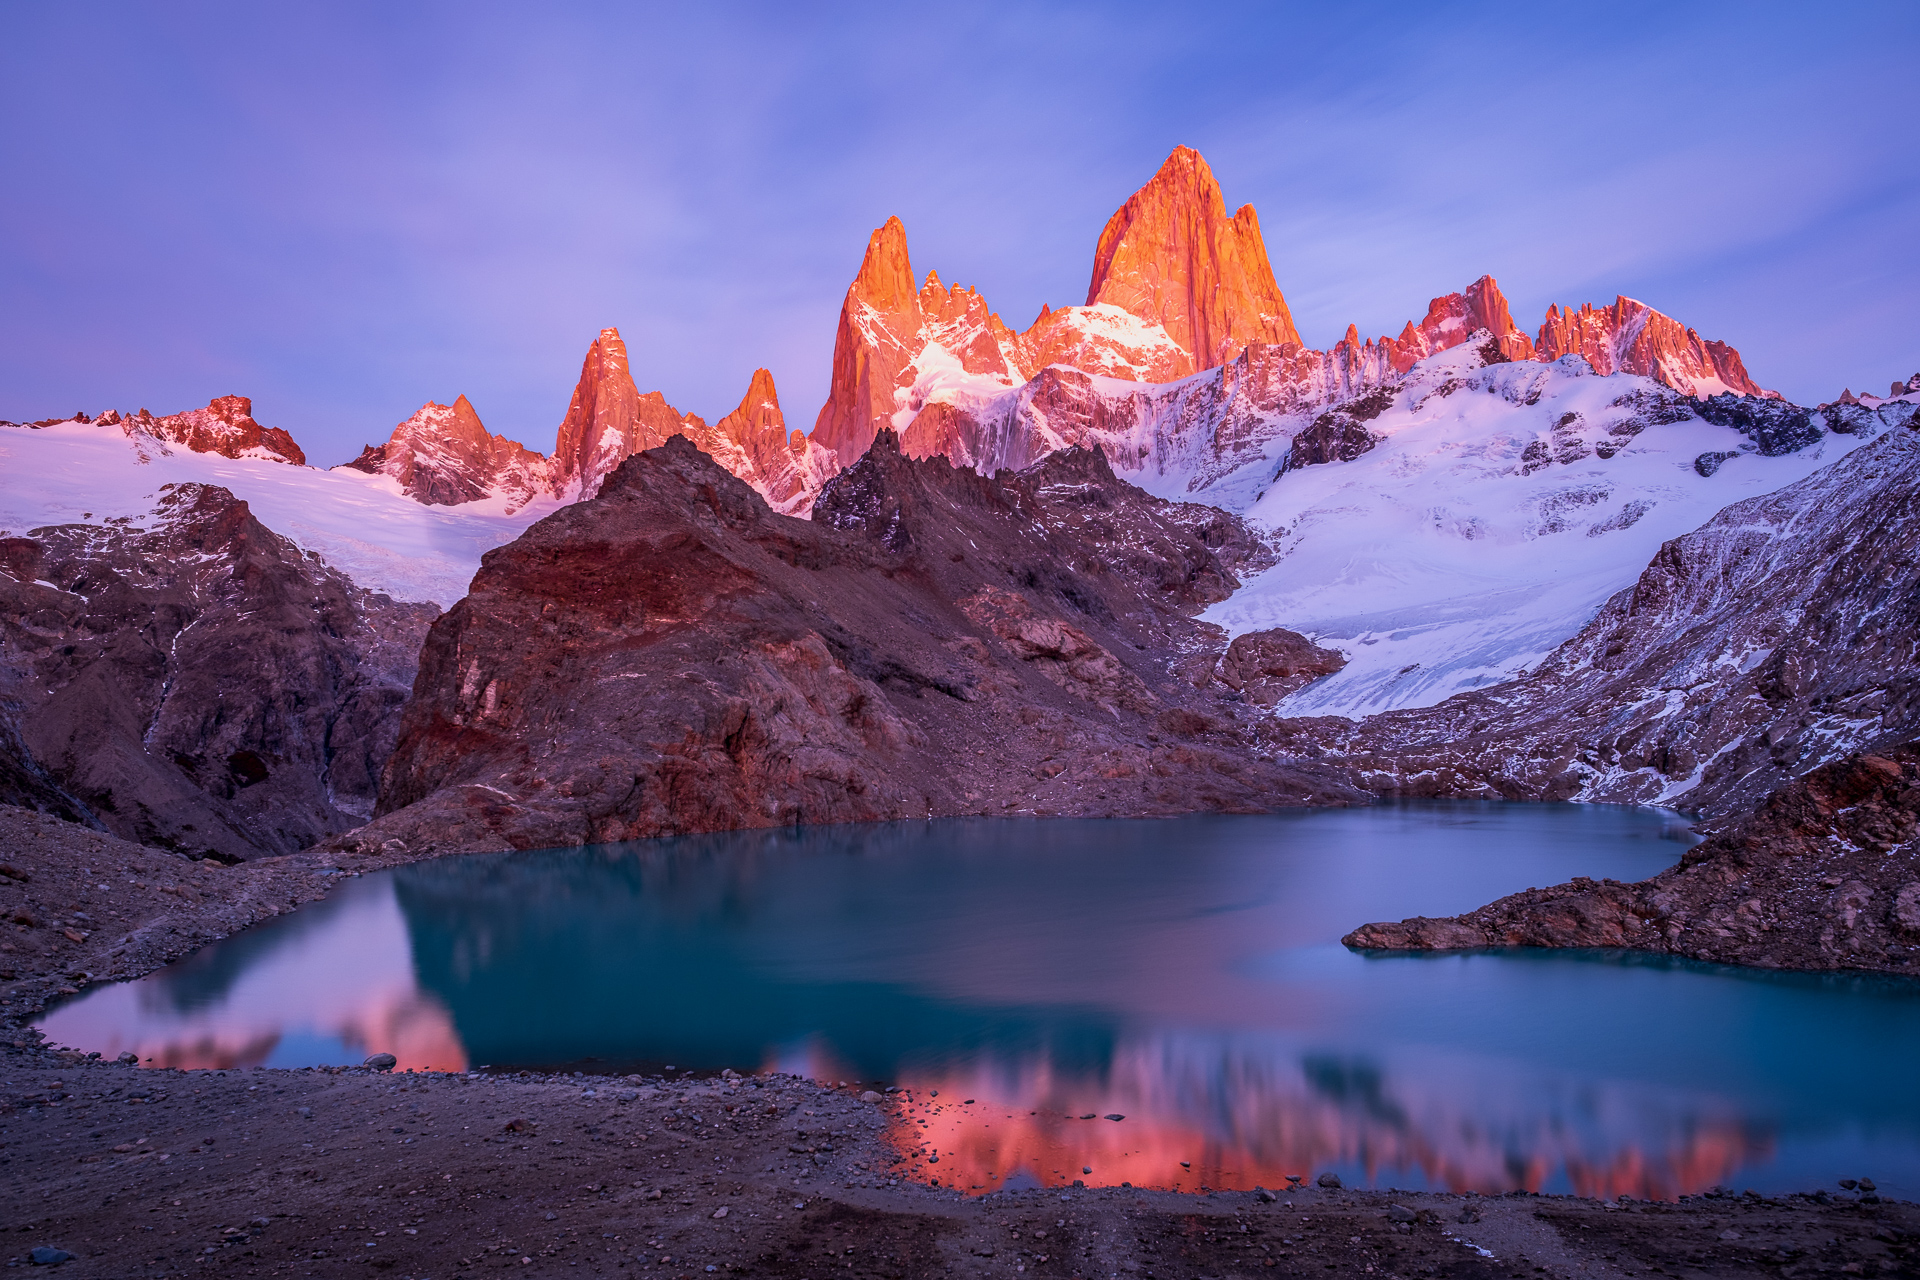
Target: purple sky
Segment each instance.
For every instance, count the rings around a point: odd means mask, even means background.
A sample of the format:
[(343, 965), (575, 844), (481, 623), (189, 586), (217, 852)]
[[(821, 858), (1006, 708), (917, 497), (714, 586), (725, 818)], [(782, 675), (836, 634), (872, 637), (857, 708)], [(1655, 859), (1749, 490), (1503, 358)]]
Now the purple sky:
[(934, 6), (345, 4), (8, 4), (0, 27), (0, 418), (26, 419), (113, 407), (176, 411), (229, 392), (253, 396), (260, 420), (291, 430), (320, 465), (342, 462), (424, 402), (467, 394), (491, 428), (548, 450), (587, 345), (604, 324), (621, 328), (639, 384), (712, 419), (735, 405), (756, 365), (772, 368), (791, 424), (809, 429), (825, 393), (837, 311), (870, 229), (894, 213), (905, 220), (917, 270), (975, 286), (1017, 328), (1046, 303), (1083, 301), (1095, 238), (1108, 215), (1182, 142), (1207, 155), (1231, 205), (1256, 204), (1276, 271), (1306, 342), (1330, 345), (1351, 320), (1373, 335), (1422, 314), (1427, 299), (1493, 272), (1530, 330), (1548, 305), (1635, 296), (1740, 349), (1758, 380), (1808, 404), (1920, 371), (1919, 5), (1890, 4), (1525, 6), (1237, 5)]

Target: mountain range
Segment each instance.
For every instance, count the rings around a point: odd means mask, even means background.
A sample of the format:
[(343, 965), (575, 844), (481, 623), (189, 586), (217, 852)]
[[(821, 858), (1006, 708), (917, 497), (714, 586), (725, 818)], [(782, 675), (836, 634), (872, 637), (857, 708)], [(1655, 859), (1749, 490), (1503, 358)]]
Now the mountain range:
[(617, 330), (593, 338), (548, 456), (488, 430), (467, 398), (428, 403), (345, 466), (321, 471), (238, 395), (171, 416), (111, 411), (0, 428), (0, 798), (185, 851), (231, 860), (333, 839), (342, 848), (470, 849), (609, 840), (726, 827), (973, 813), (1139, 814), (1359, 801), (1381, 794), (1617, 799), (1727, 811), (1818, 765), (1909, 732), (1919, 705), (1894, 675), (1916, 633), (1904, 607), (1911, 441), (1920, 377), (1808, 409), (1759, 386), (1736, 351), (1633, 299), (1552, 309), (1529, 334), (1489, 275), (1430, 303), (1397, 334), (1303, 345), (1250, 206), (1231, 213), (1199, 153), (1179, 148), (1098, 235), (1086, 298), (1013, 330), (975, 290), (916, 271), (898, 218), (873, 231), (838, 318), (829, 395), (808, 433), (789, 428), (769, 371), (756, 370), (737, 407), (712, 423), (640, 388)]

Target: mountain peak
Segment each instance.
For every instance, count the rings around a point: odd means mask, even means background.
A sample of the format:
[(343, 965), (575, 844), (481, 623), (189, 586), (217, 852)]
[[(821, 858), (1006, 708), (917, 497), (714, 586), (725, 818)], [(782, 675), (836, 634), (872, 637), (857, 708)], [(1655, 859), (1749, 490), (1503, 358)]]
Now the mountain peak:
[(890, 216), (882, 226), (871, 233), (868, 246), (851, 291), (870, 307), (883, 312), (898, 312), (914, 307), (918, 291), (915, 284), (904, 226), (898, 216)]
[(1204, 158), (1190, 147), (1176, 147), (1157, 173), (1114, 214), (1099, 237), (1086, 305), (1113, 304), (1151, 324), (1158, 324), (1194, 361), (1190, 372), (1226, 363), (1252, 342), (1299, 345), (1300, 339), (1269, 262), (1254, 208), (1249, 204), (1228, 218), (1221, 190)]
[(128, 421), (128, 425), (197, 452), (216, 454), (230, 458), (253, 457), (305, 466), (305, 454), (284, 429), (264, 427), (253, 418), (251, 398), (235, 395), (216, 397), (204, 408), (156, 418), (143, 411)]
[(586, 353), (576, 388), (558, 433), (552, 464), (552, 489), (558, 497), (591, 496), (608, 473), (630, 454), (659, 445), (697, 419), (680, 413), (657, 392), (640, 395), (631, 374), (627, 349), (616, 327), (603, 328)]
[(550, 484), (549, 460), (515, 441), (488, 432), (470, 402), (461, 394), (451, 406), (430, 401), (395, 428), (385, 445), (370, 445), (345, 468), (392, 477), (406, 495), (425, 505), (455, 505), (496, 497), (503, 499), (507, 515), (519, 510), (540, 495)]

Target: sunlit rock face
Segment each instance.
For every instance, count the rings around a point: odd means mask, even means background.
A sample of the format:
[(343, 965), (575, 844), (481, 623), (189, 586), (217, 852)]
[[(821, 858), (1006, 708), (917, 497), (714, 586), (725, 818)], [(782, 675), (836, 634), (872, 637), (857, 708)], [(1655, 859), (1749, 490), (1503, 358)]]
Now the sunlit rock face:
[(551, 473), (553, 492), (564, 499), (592, 496), (605, 476), (631, 454), (660, 445), (671, 435), (687, 430), (704, 431), (706, 424), (695, 415), (684, 414), (667, 403), (659, 392), (639, 393), (631, 375), (627, 349), (616, 328), (603, 329), (587, 351), (576, 388), (558, 432)]
[(764, 368), (756, 370), (738, 407), (707, 429), (694, 417), (684, 432), (705, 453), (760, 494), (773, 510), (785, 514), (803, 513), (833, 471), (833, 455), (815, 445), (804, 433), (787, 429), (771, 372)]
[(429, 402), (396, 428), (385, 445), (368, 445), (359, 457), (344, 465), (364, 472), (391, 476), (407, 495), (424, 504), (449, 506), (498, 497), (508, 513), (519, 510), (548, 490), (551, 483), (549, 459), (515, 441), (488, 432), (464, 394), (451, 405)]
[(1202, 156), (1189, 147), (1176, 148), (1157, 174), (1114, 214), (1099, 237), (1086, 305), (1111, 304), (1149, 324), (1159, 325), (1190, 360), (1174, 377), (1225, 363), (1252, 342), (1300, 344), (1300, 337), (1272, 272), (1253, 206), (1247, 205), (1228, 217), (1219, 186)]
[(953, 400), (941, 390), (1015, 388), (1049, 366), (1065, 366), (1088, 374), (1137, 382), (1168, 382), (1230, 360), (1251, 343), (1300, 343), (1272, 271), (1251, 205), (1228, 217), (1217, 183), (1199, 153), (1180, 147), (1155, 177), (1114, 214), (1100, 238), (1085, 306), (1043, 310), (1025, 333), (1014, 333), (971, 288), (944, 285), (933, 272), (917, 285), (903, 224), (895, 217), (876, 230), (844, 302), (836, 341), (830, 397), (816, 421), (814, 440), (848, 466), (885, 426), (904, 432), (927, 403)]
[(921, 376), (935, 369), (1010, 387), (1023, 381), (1012, 348), (1015, 336), (973, 290), (960, 286), (946, 287), (930, 272), (924, 286), (917, 288), (903, 223), (895, 216), (872, 233), (860, 267), (843, 303), (835, 345), (830, 396), (816, 419), (812, 442), (834, 454), (839, 467), (853, 464), (882, 429), (907, 425), (895, 419)]
[(1740, 395), (1776, 397), (1778, 393), (1762, 389), (1748, 374), (1738, 351), (1726, 343), (1702, 338), (1696, 331), (1634, 299), (1618, 296), (1610, 307), (1596, 308), (1587, 303), (1577, 311), (1550, 306), (1536, 343), (1540, 359), (1551, 361), (1567, 354), (1581, 355), (1601, 375), (1624, 372), (1651, 377), (1684, 393), (1704, 397), (1730, 391)]
[[(250, 397), (231, 395), (214, 398), (206, 408), (155, 417), (144, 408), (126, 416), (110, 409), (97, 420), (100, 425), (119, 425), (130, 438), (144, 437), (182, 446), (194, 452), (213, 454), (232, 459), (255, 458), (305, 466), (305, 455), (287, 431), (264, 426), (253, 418)], [(87, 422), (83, 413), (72, 420)]]
[[(942, 457), (984, 472), (1027, 467), (1057, 449), (1098, 446), (1121, 474), (1162, 494), (1200, 493), (1238, 507), (1259, 494), (1294, 439), (1324, 411), (1396, 382), (1421, 362), (1472, 342), (1489, 362), (1547, 362), (1578, 354), (1597, 374), (1638, 373), (1688, 395), (1763, 395), (1735, 352), (1628, 298), (1602, 310), (1550, 311), (1537, 343), (1515, 323), (1506, 298), (1491, 275), (1430, 301), (1425, 314), (1396, 333), (1367, 338), (1354, 326), (1325, 351), (1304, 346), (1277, 285), (1251, 205), (1229, 216), (1218, 183), (1199, 154), (1183, 146), (1111, 217), (1098, 241), (1085, 305), (1042, 310), (1026, 331), (1015, 333), (970, 288), (947, 286), (931, 271), (919, 285), (902, 223), (894, 217), (873, 233), (840, 315), (829, 399), (816, 421), (812, 467), (825, 475), (852, 464), (881, 429), (894, 429), (910, 457)], [(810, 497), (781, 508), (803, 514)]]

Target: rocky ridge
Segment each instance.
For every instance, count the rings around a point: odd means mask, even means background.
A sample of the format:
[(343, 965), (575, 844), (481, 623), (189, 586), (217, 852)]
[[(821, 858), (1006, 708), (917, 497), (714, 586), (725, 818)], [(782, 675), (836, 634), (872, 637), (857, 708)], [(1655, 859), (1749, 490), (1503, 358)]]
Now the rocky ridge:
[(1587, 303), (1577, 311), (1550, 306), (1536, 341), (1540, 359), (1552, 360), (1571, 353), (1582, 356), (1598, 373), (1629, 372), (1651, 377), (1685, 394), (1704, 396), (1728, 392), (1744, 396), (1778, 397), (1778, 393), (1762, 389), (1748, 374), (1738, 352), (1724, 342), (1703, 339), (1696, 331), (1634, 299), (1618, 296), (1610, 307), (1596, 308)]
[(1497, 359), (1554, 361), (1576, 354), (1600, 374), (1636, 373), (1689, 395), (1770, 396), (1748, 377), (1738, 353), (1629, 298), (1601, 310), (1550, 311), (1536, 340), (1520, 329), (1491, 276), (1430, 302), (1426, 316), (1392, 336), (1364, 339), (1355, 326), (1325, 352), (1303, 346), (1274, 278), (1251, 205), (1228, 218), (1218, 184), (1198, 153), (1178, 147), (1155, 176), (1114, 214), (1098, 242), (1086, 306), (1043, 310), (1025, 332), (1012, 331), (974, 291), (942, 286), (935, 272), (917, 289), (903, 225), (895, 217), (875, 232), (840, 313), (830, 394), (812, 436), (842, 467), (858, 456), (876, 431), (891, 426), (913, 457), (943, 456), (987, 472), (1025, 467), (1056, 448), (1100, 444), (1121, 472), (1164, 492), (1201, 492), (1244, 467), (1277, 459), (1275, 451), (1319, 412), (1393, 382), (1419, 361), (1467, 343), (1491, 343)]
[(977, 813), (1145, 814), (1349, 802), (1359, 794), (1317, 768), (1277, 769), (1249, 749), (1237, 692), (1214, 677), (1227, 638), (1188, 615), (1237, 584), (1229, 563), (1255, 554), (1251, 541), (1224, 512), (1185, 513), (1122, 484), (1095, 458), (1073, 454), (1022, 476), (992, 476), (902, 456), (890, 432), (823, 491), (812, 521), (789, 520), (681, 436), (623, 462), (594, 499), (564, 508), (487, 557), (470, 594), (432, 630), (374, 823), (350, 839), (452, 850), (567, 845), (707, 830)]
[(739, 406), (714, 424), (670, 406), (659, 392), (640, 393), (632, 378), (627, 349), (616, 328), (607, 328), (589, 347), (551, 458), (487, 431), (464, 395), (449, 407), (430, 402), (397, 428), (386, 445), (370, 445), (346, 467), (393, 477), (408, 495), (427, 505), (455, 505), (496, 498), (509, 515), (547, 497), (566, 502), (592, 496), (607, 474), (627, 456), (657, 446), (674, 435), (684, 435), (763, 495), (779, 511), (802, 509), (833, 468), (830, 455), (814, 447), (803, 433), (788, 433), (770, 371), (757, 369)]
[(1387, 713), (1358, 722), (1330, 717), (1281, 720), (1270, 729), (1281, 749), (1353, 767), (1368, 788), (1386, 796), (1464, 796), (1670, 804), (1712, 816), (1738, 811), (1797, 775), (1846, 753), (1904, 740), (1920, 729), (1920, 685), (1912, 676), (1920, 650), (1920, 560), (1910, 550), (1920, 538), (1920, 434), (1906, 405), (1871, 411), (1851, 406), (1820, 419), (1832, 429), (1879, 435), (1836, 462), (1779, 491), (1731, 505), (1700, 529), (1667, 542), (1632, 587), (1614, 596), (1591, 622), (1524, 678), (1420, 709)]
[(1912, 975), (1920, 971), (1920, 846), (1916, 846), (1916, 813), (1920, 811), (1920, 746), (1909, 743), (1828, 763), (1773, 791), (1748, 816), (1726, 823), (1667, 871), (1637, 884), (1582, 878), (1550, 888), (1526, 890), (1456, 918), (1420, 918), (1362, 926), (1343, 939), (1348, 946), (1365, 949), (1440, 951), (1510, 946), (1621, 948), (1765, 968), (1869, 970)]
[(193, 451), (231, 458), (257, 458), (300, 466), (307, 465), (304, 453), (286, 430), (264, 426), (252, 417), (252, 403), (249, 397), (229, 395), (214, 398), (205, 408), (157, 417), (144, 408), (127, 415), (111, 409), (94, 418), (81, 411), (66, 419), (47, 419), (25, 424), (4, 424), (43, 428), (65, 422), (120, 427), (123, 433), (138, 443), (163, 450), (172, 443)]
[(0, 541), (0, 737), (8, 758), (1, 773), (15, 780), (0, 799), (87, 821), (128, 839), (227, 860), (291, 852), (364, 821), (371, 813), (379, 773), (390, 750), (433, 606), (403, 604), (364, 590), (261, 525), (243, 502), (217, 486), (168, 485), (149, 518), (42, 528)]

